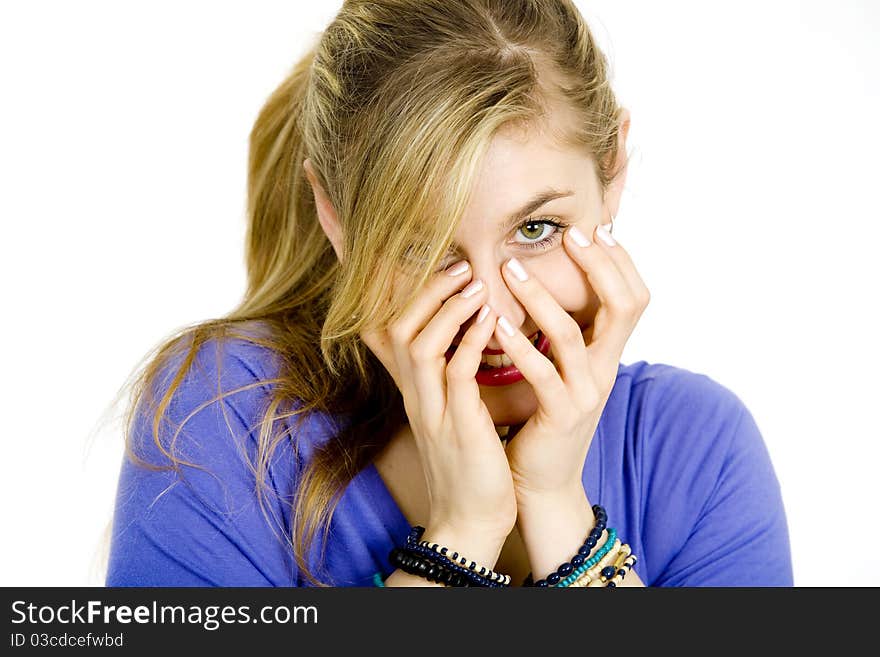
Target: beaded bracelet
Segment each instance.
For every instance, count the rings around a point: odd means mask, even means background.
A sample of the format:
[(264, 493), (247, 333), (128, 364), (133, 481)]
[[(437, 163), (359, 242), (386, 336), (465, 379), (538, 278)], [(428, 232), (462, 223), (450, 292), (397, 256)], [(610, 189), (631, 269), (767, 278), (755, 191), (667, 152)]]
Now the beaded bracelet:
[(599, 578), (602, 583), (607, 585), (607, 583), (615, 576), (622, 565), (630, 555), (631, 551), (627, 544), (626, 549), (621, 549), (614, 560), (614, 563), (601, 569)]
[(594, 565), (584, 572), (568, 585), (571, 587), (585, 587), (590, 586), (591, 582), (599, 580), (602, 570), (615, 562), (624, 551), (628, 556), (630, 547), (626, 544), (621, 544), (619, 539), (616, 539), (615, 543), (611, 550)]
[(609, 581), (616, 575), (622, 566), (631, 555), (631, 550), (630, 546), (625, 544), (620, 551), (612, 564), (604, 567), (600, 570), (599, 579), (607, 586)]
[(419, 555), (433, 562), (442, 563), (446, 568), (463, 575), (476, 586), (483, 587), (507, 587), (510, 583), (510, 577), (490, 570), (481, 572), (475, 570), (477, 564), (472, 561), (470, 567), (466, 569), (467, 560), (454, 551), (454, 561), (448, 554), (448, 548), (446, 554), (436, 551), (425, 545), (423, 541), (419, 541), (425, 530), (422, 526), (414, 526), (407, 538), (404, 550), (410, 553)]
[(573, 573), (571, 577), (559, 583), (556, 587), (584, 587), (588, 585), (590, 581), (598, 577), (602, 568), (614, 562), (622, 547), (620, 539), (615, 537), (613, 543), (607, 540), (603, 547), (603, 551), (597, 554), (591, 566), (580, 572)]
[[(533, 583), (532, 572), (528, 575), (523, 583), (523, 586), (545, 587), (554, 586), (578, 569), (582, 567), (589, 554), (596, 545), (606, 526), (607, 520), (607, 513), (602, 506), (596, 504), (591, 507), (597, 522), (576, 554), (568, 561), (561, 564), (558, 569), (543, 579)], [(613, 543), (613, 539), (609, 542), (605, 542), (610, 547)], [(580, 572), (587, 569), (583, 568)]]
[[(566, 569), (565, 564), (556, 572), (552, 574), (545, 579), (533, 584), (531, 580), (531, 573), (522, 586), (554, 587), (559, 586), (565, 587), (598, 562), (613, 546), (616, 535), (616, 529), (610, 528), (607, 533), (606, 539), (593, 557), (587, 558), (579, 553), (568, 563), (571, 567)], [(603, 531), (596, 536), (592, 531), (588, 539), (591, 544), (594, 538), (599, 538), (607, 532)], [(559, 576), (564, 572), (564, 577)]]
[[(587, 585), (589, 587), (608, 587), (610, 580), (607, 576), (609, 573), (613, 575), (615, 574), (611, 572), (611, 567), (604, 568), (605, 572), (604, 574), (601, 574)], [(629, 555), (626, 559), (634, 559), (636, 555)], [(616, 587), (617, 583), (615, 582), (614, 586), (610, 587), (612, 588)], [(625, 563), (628, 563), (625, 559), (624, 564)]]
[(391, 564), (407, 573), (419, 576), (431, 581), (453, 587), (470, 587), (471, 584), (467, 577), (446, 567), (442, 564), (433, 562), (426, 558), (395, 547), (388, 556)]
[[(423, 546), (419, 545), (418, 541), (425, 530), (419, 526), (413, 526), (403, 548), (395, 548), (389, 558), (401, 561), (401, 555), (411, 557), (409, 565), (400, 567), (411, 574), (423, 576), (434, 566), (443, 573), (453, 573), (456, 577), (451, 579), (446, 575), (442, 575), (449, 580), (449, 586), (473, 586), (494, 588), (509, 586), (510, 580), (509, 576), (502, 575), (500, 580), (491, 580), (454, 562), (446, 556), (441, 555)], [(419, 569), (415, 572), (406, 569), (406, 567)]]
[(501, 582), (491, 580), (482, 576), (475, 572), (469, 570), (445, 557), (441, 556), (426, 548), (417, 544), (414, 548), (401, 548), (404, 553), (413, 555), (432, 563), (440, 564), (445, 569), (456, 573), (470, 582), (472, 586), (495, 588), (496, 587), (503, 587), (508, 585)]
[[(462, 566), (466, 566), (468, 570), (472, 571), (493, 582), (497, 582), (505, 586), (510, 585), (510, 576), (500, 573), (494, 572), (492, 569), (481, 566), (472, 560), (468, 565), (468, 559), (458, 553), (453, 551), (450, 556), (449, 549), (436, 543), (430, 543), (429, 541), (421, 540), (416, 544), (438, 555), (446, 558)], [(424, 532), (424, 528), (417, 527), (419, 539)], [(410, 543), (409, 537), (407, 541), (407, 548), (415, 548)]]
[(563, 588), (569, 586), (578, 579), (585, 573), (601, 562), (604, 557), (610, 553), (616, 554), (620, 547), (620, 541), (617, 537), (615, 528), (609, 528), (607, 535), (607, 539), (600, 549), (591, 557), (580, 566), (573, 571), (565, 578), (556, 584), (555, 587)]
[(606, 583), (606, 587), (612, 588), (617, 587), (626, 575), (633, 567), (637, 560), (636, 555), (630, 555), (621, 565), (614, 577)]
[(495, 581), (504, 583), (507, 576), (482, 566), (473, 561), (468, 565), (468, 559), (456, 552), (451, 552), (451, 557), (448, 547), (422, 540), (417, 543), (417, 545), (426, 549), (433, 553), (448, 559), (463, 566), (467, 566), (468, 570), (475, 572), (491, 581)]

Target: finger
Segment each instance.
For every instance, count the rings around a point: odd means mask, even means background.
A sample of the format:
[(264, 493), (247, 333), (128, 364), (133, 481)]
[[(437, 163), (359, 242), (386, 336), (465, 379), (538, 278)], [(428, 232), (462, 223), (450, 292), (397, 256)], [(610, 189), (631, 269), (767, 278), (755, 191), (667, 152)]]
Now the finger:
[(462, 260), (435, 274), (429, 279), (425, 286), (401, 313), (399, 318), (394, 324), (394, 337), (396, 343), (407, 345), (418, 335), (447, 299), (457, 293), (472, 280), (472, 271), (468, 262)]
[(650, 294), (645, 284), (626, 249), (620, 245), (619, 241), (607, 231), (611, 224), (604, 224), (596, 229), (599, 244), (605, 248), (605, 252), (610, 256), (630, 288), (630, 290), (642, 309), (647, 306), (650, 299)]
[(490, 307), (484, 304), (481, 308), (474, 323), (468, 328), (446, 367), (448, 411), (459, 421), (463, 419), (476, 417), (480, 410), (481, 400), (479, 388), (475, 378), (480, 365), (482, 352), (493, 333), (496, 316)]
[(532, 386), (539, 403), (544, 410), (550, 412), (559, 404), (565, 404), (569, 396), (564, 383), (552, 362), (534, 347), (526, 336), (511, 324), (507, 318), (501, 315), (497, 319), (494, 333), (506, 355), (510, 358), (525, 378)]
[(583, 333), (576, 321), (566, 312), (538, 279), (527, 271), (524, 264), (516, 258), (510, 258), (502, 269), (507, 285), (550, 341), (553, 346), (553, 353), (564, 380), (568, 385), (573, 386), (589, 372), (589, 365)]
[(609, 246), (603, 242), (599, 244), (586, 238), (575, 226), (565, 231), (563, 241), (570, 256), (585, 272), (592, 287), (600, 301), (600, 307), (596, 315), (592, 333), (592, 342), (587, 346), (588, 356), (605, 377), (613, 370), (616, 372), (621, 354), (637, 318), (635, 310), (637, 303), (629, 286), (608, 252)]
[(401, 384), (398, 385), (405, 399), (417, 394), (413, 382), (413, 375), (409, 351), (409, 345), (446, 300), (469, 282), (472, 276), (471, 269), (467, 261), (460, 261), (431, 277), (422, 292), (404, 309), (399, 318), (388, 327), (387, 332), (391, 351)]
[(422, 410), (434, 418), (440, 418), (445, 411), (447, 390), (444, 371), (447, 366), (446, 353), (463, 324), (479, 310), (488, 293), (485, 285), (479, 279), (469, 284), (464, 290), (447, 300), (410, 344), (409, 353), (411, 372)]

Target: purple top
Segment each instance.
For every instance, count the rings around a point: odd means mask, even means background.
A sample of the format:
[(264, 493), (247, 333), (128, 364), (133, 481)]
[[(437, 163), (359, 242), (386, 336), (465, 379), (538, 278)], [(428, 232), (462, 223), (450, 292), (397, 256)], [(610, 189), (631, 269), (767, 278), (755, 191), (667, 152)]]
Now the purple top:
[[(634, 569), (648, 586), (789, 586), (793, 584), (788, 530), (780, 489), (769, 455), (753, 416), (733, 392), (704, 375), (667, 365), (641, 362), (621, 366), (585, 462), (583, 481), (588, 500), (607, 509), (608, 523), (639, 557)], [(139, 468), (123, 458), (117, 494), (106, 586), (304, 586), (290, 549), (275, 537), (289, 534), (292, 493), (300, 467), (317, 443), (328, 438), (346, 419), (315, 413), (301, 425), (299, 458), (287, 439), (275, 451), (267, 479), (278, 496), (265, 499), (265, 516), (254, 491), (255, 479), (239, 451), (244, 445), (252, 461), (268, 387), (265, 383), (195, 411), (176, 440), (179, 455), (209, 471), (181, 465), (182, 476)], [(345, 491), (333, 517), (327, 545), (324, 576), (339, 586), (372, 586), (372, 574), (393, 572), (387, 557), (393, 546), (402, 544), (411, 528), (372, 463), (358, 474)], [(224, 391), (275, 376), (275, 361), (268, 349), (237, 339), (221, 345), (214, 340), (201, 347), (196, 362), (173, 399), (169, 410), (176, 423), (216, 396), (219, 382)], [(151, 441), (148, 419), (139, 417), (135, 435), (153, 463), (169, 463)], [(315, 568), (318, 544), (310, 552), (308, 563)], [(230, 440), (230, 430), (247, 441)]]

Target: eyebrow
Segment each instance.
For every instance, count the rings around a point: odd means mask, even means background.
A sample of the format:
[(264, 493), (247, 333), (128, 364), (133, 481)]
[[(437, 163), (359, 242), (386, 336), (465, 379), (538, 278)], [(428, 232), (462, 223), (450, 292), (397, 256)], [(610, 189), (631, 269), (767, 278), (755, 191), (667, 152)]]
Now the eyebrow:
[[(505, 231), (520, 223), (539, 208), (553, 200), (574, 195), (574, 191), (570, 190), (558, 190), (551, 187), (547, 187), (539, 191), (521, 207), (507, 216), (499, 225)], [(450, 255), (456, 249), (452, 246), (452, 250), (446, 255)]]
[(532, 213), (547, 203), (555, 199), (574, 195), (574, 192), (570, 190), (558, 190), (551, 188), (545, 188), (537, 193), (520, 208), (509, 215), (501, 224), (502, 228), (506, 229), (511, 227), (525, 219)]

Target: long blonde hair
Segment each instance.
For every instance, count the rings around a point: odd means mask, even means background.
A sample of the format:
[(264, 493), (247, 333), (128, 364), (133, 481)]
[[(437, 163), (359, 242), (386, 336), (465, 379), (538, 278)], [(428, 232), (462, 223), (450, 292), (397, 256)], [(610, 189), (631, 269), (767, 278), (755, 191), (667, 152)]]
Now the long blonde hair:
[[(607, 77), (607, 62), (575, 5), (569, 0), (347, 0), (315, 44), (265, 102), (250, 134), (246, 248), (247, 288), (243, 301), (228, 315), (185, 328), (156, 347), (134, 381), (126, 425), (126, 455), (142, 467), (179, 470), (180, 464), (195, 465), (178, 457), (174, 443), (182, 425), (167, 446), (159, 439), (163, 416), (201, 346), (209, 340), (244, 339), (280, 354), (278, 376), (263, 382), (272, 390), (259, 427), (256, 462), (251, 465), (264, 515), (268, 465), (282, 440), (298, 441), (296, 430), (278, 431), (288, 417), (300, 422), (311, 412), (341, 413), (352, 421), (318, 449), (298, 477), (290, 525), (281, 536), (293, 551), (300, 574), (313, 585), (328, 585), (305, 558), (319, 531), (324, 545), (335, 506), (350, 480), (372, 461), (406, 419), (401, 396), (391, 376), (358, 337), (363, 328), (391, 322), (420, 289), (449, 247), (489, 142), (500, 127), (543, 128), (565, 143), (585, 148), (594, 159), (600, 184), (606, 188), (615, 174), (619, 109)], [(302, 167), (308, 157), (340, 220), (344, 242), (338, 259), (318, 222), (313, 194)], [(152, 419), (152, 439), (172, 465), (152, 465), (138, 456), (132, 436), (136, 408)], [(403, 263), (414, 276), (405, 293), (390, 294), (387, 283)], [(547, 120), (557, 106), (575, 118), (565, 130)], [(161, 374), (173, 360), (177, 371), (157, 389)]]

